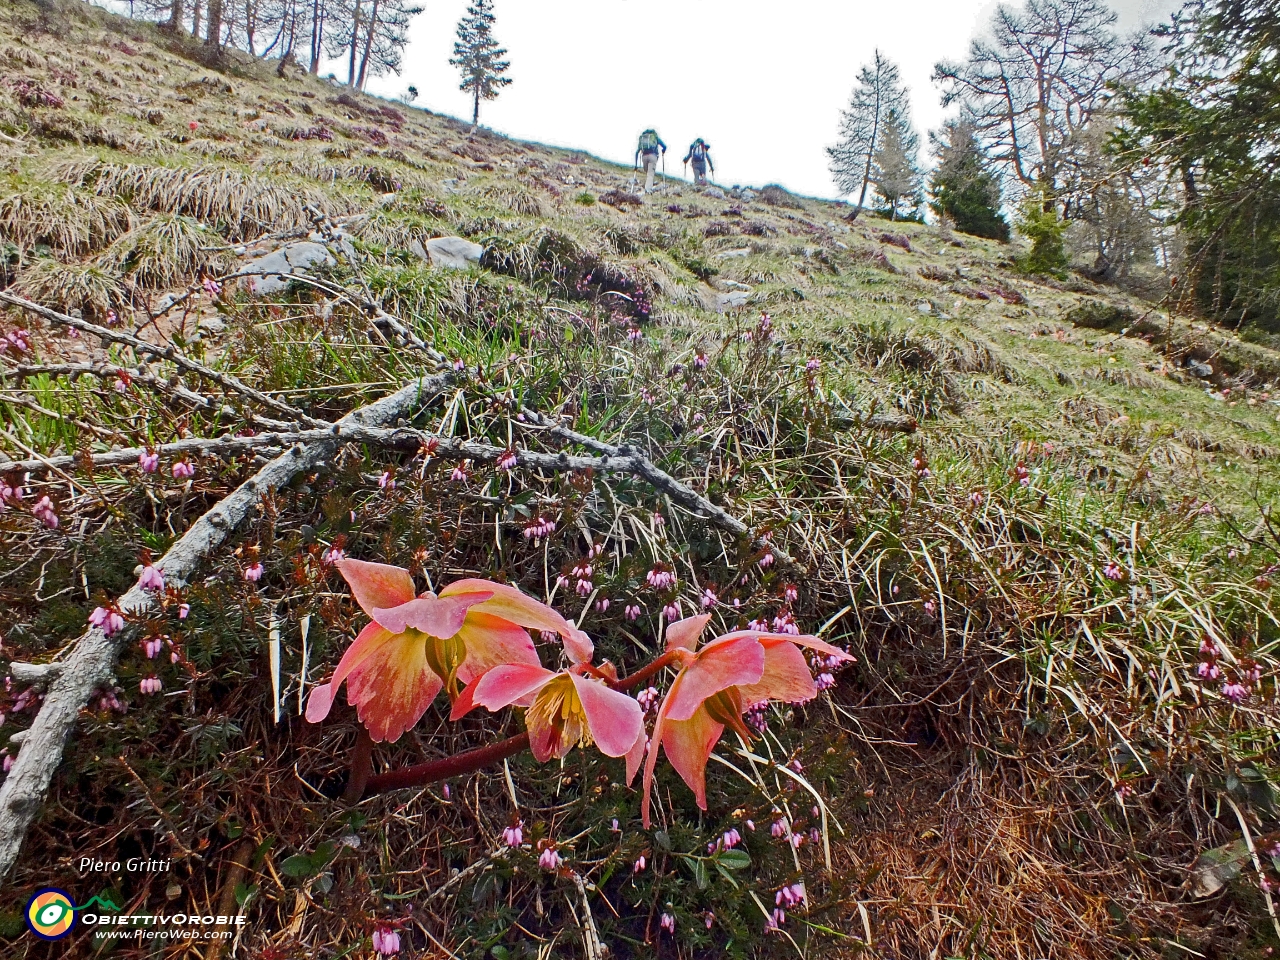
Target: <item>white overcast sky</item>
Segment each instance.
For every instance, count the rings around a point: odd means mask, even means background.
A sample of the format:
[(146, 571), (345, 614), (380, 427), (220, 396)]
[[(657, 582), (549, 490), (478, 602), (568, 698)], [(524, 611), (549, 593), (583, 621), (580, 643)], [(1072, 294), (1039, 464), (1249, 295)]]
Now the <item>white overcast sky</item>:
[[(513, 82), (496, 101), (481, 103), (481, 124), (513, 137), (583, 150), (630, 164), (639, 131), (654, 126), (671, 149), (666, 170), (679, 175), (685, 148), (698, 135), (710, 143), (718, 182), (761, 185), (774, 181), (804, 195), (834, 196), (823, 148), (836, 139), (839, 117), (859, 68), (877, 47), (898, 64), (912, 97), (914, 123), (922, 135), (945, 117), (930, 75), (937, 60), (964, 57), (971, 36), (984, 28), (997, 4), (990, 0), (621, 0), (495, 0), (496, 38), (508, 51)], [(470, 120), (470, 104), (449, 61), (457, 23), (468, 0), (421, 0), (426, 10), (413, 21), (402, 74), (372, 79), (369, 92), (398, 98), (411, 83), (420, 91), (417, 105)], [(1125, 27), (1161, 17), (1178, 5), (1178, 0), (1113, 0)]]

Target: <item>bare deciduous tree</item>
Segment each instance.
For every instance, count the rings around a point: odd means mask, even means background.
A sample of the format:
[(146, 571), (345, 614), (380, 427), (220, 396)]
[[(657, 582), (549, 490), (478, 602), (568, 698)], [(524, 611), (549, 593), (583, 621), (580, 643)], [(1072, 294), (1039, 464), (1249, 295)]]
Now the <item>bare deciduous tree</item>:
[(1023, 10), (1001, 5), (992, 18), (990, 36), (973, 40), (965, 63), (939, 63), (935, 68), (934, 81), (944, 84), (943, 106), (958, 102), (964, 104), (989, 155), (1024, 192), (1039, 191), (1050, 204), (1063, 192), (1063, 181), (1070, 178), (1070, 142), (1084, 130), (1096, 112), (1107, 104), (1114, 84), (1121, 83), (1146, 67), (1147, 46), (1143, 37), (1123, 38), (1115, 32), (1116, 14), (1098, 0), (1030, 0)]

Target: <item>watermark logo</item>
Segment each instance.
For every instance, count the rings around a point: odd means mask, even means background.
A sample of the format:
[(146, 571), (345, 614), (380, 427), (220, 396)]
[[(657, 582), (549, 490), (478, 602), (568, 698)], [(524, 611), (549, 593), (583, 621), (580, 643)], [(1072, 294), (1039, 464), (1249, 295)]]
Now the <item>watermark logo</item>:
[(26, 917), (28, 925), (33, 933), (42, 939), (51, 941), (60, 939), (68, 935), (74, 926), (76, 918), (74, 903), (66, 892), (56, 888), (42, 888), (33, 895), (27, 906)]

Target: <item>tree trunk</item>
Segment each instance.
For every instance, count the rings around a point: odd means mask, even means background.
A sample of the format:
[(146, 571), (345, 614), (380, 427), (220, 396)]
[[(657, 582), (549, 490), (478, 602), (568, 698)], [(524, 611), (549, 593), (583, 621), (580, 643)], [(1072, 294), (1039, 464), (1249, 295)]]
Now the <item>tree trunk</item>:
[(323, 47), (324, 24), (327, 12), (324, 5), (324, 0), (313, 0), (312, 7), (311, 42), (309, 72), (314, 76), (318, 75)]
[(478, 82), (474, 88), (473, 124), (473, 131), (478, 125), (478, 117), (480, 98), (480, 86)]
[(202, 0), (194, 0), (192, 14), (192, 24), (191, 33), (194, 38), (199, 38), (202, 20)]
[(171, 0), (169, 20), (161, 25), (163, 29), (170, 32), (179, 33), (183, 32), (184, 7), (183, 0)]
[(352, 88), (355, 84), (356, 74), (356, 64), (361, 25), (361, 0), (356, 0), (350, 38), (349, 69), (347, 85)]
[(366, 35), (364, 49), (361, 59), (357, 85), (360, 90), (364, 90), (372, 47), (378, 24), (378, 17), (380, 0), (373, 0)]
[(205, 45), (220, 48), (221, 44), (222, 16), (222, 0), (209, 0), (207, 25), (205, 41)]

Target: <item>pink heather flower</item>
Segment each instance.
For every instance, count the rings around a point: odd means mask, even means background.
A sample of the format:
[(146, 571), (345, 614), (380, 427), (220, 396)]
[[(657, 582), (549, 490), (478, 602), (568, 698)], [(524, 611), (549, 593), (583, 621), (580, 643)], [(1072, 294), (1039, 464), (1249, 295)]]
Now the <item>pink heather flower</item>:
[(1242, 703), (1248, 696), (1248, 689), (1244, 684), (1237, 682), (1229, 682), (1222, 685), (1221, 690), (1222, 695), (1227, 699), (1236, 704)]
[(786, 765), (795, 772), (799, 773), (803, 772), (803, 766), (798, 758), (793, 760)]
[(741, 841), (741, 836), (739, 832), (736, 828), (731, 828), (722, 835), (721, 842), (725, 849), (731, 849)]
[(454, 467), (450, 476), (451, 480), (458, 482), (465, 482), (468, 478), (468, 473), (465, 464), (459, 464)]
[(970, 503), (975, 507), (981, 506), (984, 501), (984, 496), (982, 492), (978, 491), (974, 491), (969, 496)]
[(246, 581), (251, 582), (258, 582), (264, 574), (264, 566), (259, 562), (255, 562), (244, 570), (243, 576)]
[(184, 460), (179, 460), (172, 465), (172, 476), (176, 479), (184, 479), (193, 477), (195, 472), (193, 465)]
[(892, 586), (891, 591), (892, 595), (897, 596), (900, 591), (900, 587), (896, 584)]
[(515, 451), (509, 448), (501, 454), (496, 463), (498, 469), (504, 471), (511, 471), (518, 463), (518, 459)]
[(346, 557), (344, 550), (338, 547), (331, 547), (323, 553), (321, 557), (322, 563), (329, 565), (334, 565)]
[(122, 377), (117, 377), (113, 385), (114, 391), (120, 394), (127, 393), (129, 382)]
[(660, 919), (660, 927), (669, 933), (674, 934), (676, 922), (674, 916), (668, 912), (664, 912)]
[(633, 873), (638, 873), (645, 870), (647, 863), (645, 856), (642, 853), (639, 858), (633, 863)]
[(121, 614), (113, 608), (107, 608), (99, 606), (89, 615), (88, 622), (102, 631), (105, 636), (109, 637), (124, 628), (124, 620)]
[(642, 611), (640, 605), (631, 604), (625, 606), (624, 613), (627, 620), (634, 621), (640, 617)]
[[(117, 325), (119, 321), (116, 312), (113, 310), (108, 310), (105, 320), (107, 326), (112, 327)], [(78, 337), (78, 331), (73, 331), (77, 335)]]
[(613, 818), (611, 824), (610, 830), (615, 833), (619, 833), (620, 829), (619, 822), (617, 818)]
[(221, 284), (212, 278), (204, 278), (202, 285), (204, 290), (207, 295), (212, 298), (216, 297), (221, 293), (222, 289)]
[(33, 515), (43, 523), (47, 528), (56, 529), (59, 525), (59, 521), (52, 502), (48, 496), (44, 496), (32, 509)]
[(143, 589), (156, 591), (164, 589), (164, 577), (162, 571), (152, 565), (148, 564), (144, 566), (138, 581), (138, 586)]
[(662, 614), (666, 617), (668, 621), (674, 621), (680, 618), (680, 608), (678, 602), (673, 602), (663, 607)]
[(396, 482), (389, 471), (384, 471), (380, 476), (378, 480), (378, 484), (381, 489), (388, 490), (394, 490), (396, 486)]
[(709, 364), (708, 358), (700, 350), (696, 355), (692, 363), (693, 367), (697, 370), (701, 371), (706, 369)]
[(1201, 662), (1197, 668), (1197, 673), (1201, 678), (1211, 680), (1217, 680), (1220, 675), (1220, 671), (1216, 664), (1205, 662)]
[(372, 944), (376, 953), (381, 957), (393, 956), (399, 953), (401, 949), (401, 943), (399, 933), (391, 927), (381, 926), (373, 932)]
[(792, 583), (785, 584), (783, 595), (784, 599), (787, 603), (795, 603), (798, 599), (799, 593), (798, 586)]
[(0, 753), (3, 753), (4, 758), (3, 763), (3, 772), (7, 774), (10, 770), (14, 761), (14, 757), (8, 754), (8, 749), (4, 748)]
[(145, 452), (140, 454), (138, 463), (141, 470), (145, 473), (156, 473), (158, 469), (159, 459), (158, 453), (152, 452)]
[(539, 866), (543, 869), (550, 872), (554, 872), (559, 869), (562, 859), (553, 845), (548, 845), (543, 850), (539, 858)]
[(707, 929), (710, 930), (714, 924), (715, 916), (712, 911), (709, 910), (704, 913), (704, 922)]
[(775, 558), (772, 552), (767, 552), (759, 559), (758, 564), (762, 569), (766, 569), (774, 563)]
[(637, 701), (645, 712), (649, 712), (656, 706), (659, 699), (659, 692), (656, 687), (650, 686), (639, 692), (636, 696)]
[(748, 622), (748, 630), (763, 632), (768, 632), (768, 622), (764, 619), (754, 619)]
[(821, 368), (821, 363), (819, 359), (815, 357), (808, 358), (806, 365), (806, 371), (812, 373), (817, 371)]
[(144, 695), (150, 695), (159, 693), (162, 689), (162, 684), (159, 678), (153, 676), (142, 679), (139, 684), (140, 692)]
[(453, 363), (453, 369), (460, 372), (466, 369), (466, 365), (464, 361), (460, 358), (456, 358)]
[(443, 784), (442, 789), (443, 796), (446, 801), (451, 800), (451, 790), (450, 786), (447, 782)]
[(933, 616), (936, 611), (936, 603), (932, 600), (926, 600), (923, 605), (924, 612), (929, 616)]
[(503, 832), (503, 839), (507, 846), (511, 848), (518, 848), (523, 842), (523, 821), (519, 820), (515, 825), (505, 828)]
[(1121, 567), (1114, 561), (1110, 561), (1104, 565), (1102, 572), (1105, 577), (1111, 580), (1116, 581), (1123, 579), (1124, 573)]
[(785, 819), (775, 819), (770, 828), (771, 835), (775, 838), (780, 838), (786, 836), (789, 831)]
[(162, 638), (155, 637), (143, 641), (142, 646), (144, 653), (148, 659), (153, 659), (160, 653), (163, 648), (164, 642)]
[(806, 895), (803, 883), (798, 882), (781, 887), (775, 895), (775, 905), (792, 908), (804, 902)]
[(824, 691), (833, 688), (836, 682), (833, 674), (823, 671), (815, 679), (815, 685), (819, 691)]
[(639, 327), (633, 327), (628, 330), (627, 337), (628, 341), (635, 343), (639, 343), (643, 338), (643, 333)]
[(745, 825), (748, 830), (754, 832), (756, 828), (753, 820), (749, 819), (745, 820)]
[(610, 602), (608, 598), (600, 598), (596, 604), (596, 611), (600, 613), (606, 613), (610, 605)]
[(765, 932), (774, 932), (778, 930), (780, 926), (786, 922), (786, 912), (781, 908), (777, 906), (766, 920), (765, 927)]
[(676, 582), (675, 574), (671, 571), (666, 569), (660, 564), (650, 570), (646, 575), (646, 583), (652, 588), (656, 590), (663, 590), (675, 586)]
[(704, 609), (714, 607), (718, 602), (718, 596), (711, 587), (706, 587), (703, 592), (701, 604)]
[(190, 605), (184, 602), (179, 605), (178, 615), (180, 620), (182, 619), (186, 619), (190, 612)]

